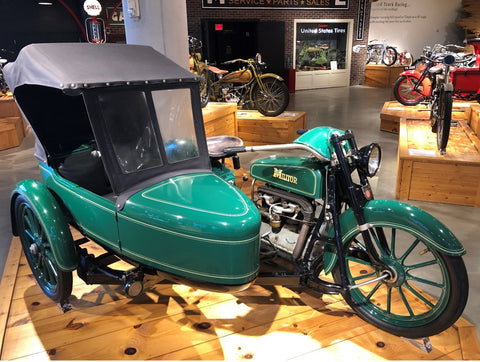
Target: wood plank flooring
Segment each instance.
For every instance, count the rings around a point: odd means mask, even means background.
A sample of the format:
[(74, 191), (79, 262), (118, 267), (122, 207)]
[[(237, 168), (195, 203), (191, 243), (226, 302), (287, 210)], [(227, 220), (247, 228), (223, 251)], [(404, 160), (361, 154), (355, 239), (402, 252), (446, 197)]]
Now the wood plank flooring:
[(1, 285), (0, 312), (0, 330), (3, 336), (0, 356), (2, 360), (118, 360), (122, 359), (201, 360), (243, 360), (247, 359), (278, 360), (310, 360), (324, 358), (350, 361), (353, 355), (355, 359), (388, 360), (480, 359), (480, 349), (474, 326), (462, 319), (446, 331), (431, 338), (433, 352), (426, 353), (413, 341), (393, 336), (377, 329), (356, 316), (340, 297), (320, 295), (312, 292), (298, 291), (280, 286), (264, 287), (256, 285), (241, 293), (229, 294), (214, 293), (165, 282), (156, 285), (145, 293), (132, 299), (125, 296), (121, 287), (104, 285), (87, 286), (76, 276), (71, 299), (72, 310), (66, 313), (45, 296), (36, 284), (22, 252), (19, 240), (14, 237)]

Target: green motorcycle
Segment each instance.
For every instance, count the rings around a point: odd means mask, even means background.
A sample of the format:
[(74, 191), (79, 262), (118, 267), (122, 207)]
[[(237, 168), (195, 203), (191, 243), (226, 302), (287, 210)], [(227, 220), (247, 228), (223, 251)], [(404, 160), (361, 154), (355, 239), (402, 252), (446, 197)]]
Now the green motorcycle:
[[(137, 296), (151, 283), (166, 279), (204, 289), (232, 292), (248, 288), (252, 283), (296, 285), (330, 294), (341, 294), (358, 315), (378, 327), (396, 335), (412, 338), (425, 337), (442, 332), (460, 317), (467, 301), (468, 289), (467, 273), (461, 257), (465, 252), (461, 244), (443, 224), (418, 208), (396, 201), (374, 200), (368, 178), (375, 176), (381, 161), (380, 147), (374, 143), (358, 149), (352, 132), (326, 127), (315, 128), (299, 136), (293, 143), (284, 145), (244, 147), (240, 138), (225, 136), (206, 139), (202, 117), (198, 77), (178, 66), (149, 47), (117, 44), (31, 44), (21, 51), (16, 61), (5, 66), (5, 76), (19, 106), (35, 133), (37, 141), (35, 155), (39, 161), (42, 181), (22, 180), (11, 194), (12, 233), (19, 236), (28, 262), (39, 285), (45, 293), (65, 311), (69, 309), (73, 270), (88, 284), (122, 284), (128, 296)], [(272, 153), (295, 150), (291, 157), (270, 156), (251, 163), (252, 192), (250, 199), (236, 187), (234, 170), (226, 166), (230, 157), (235, 167), (239, 167), (239, 153), (251, 150)], [(105, 252), (94, 255), (89, 253), (86, 241), (96, 242)], [(122, 260), (132, 268), (115, 269), (115, 263)], [(83, 235), (77, 239), (72, 238), (72, 227)]]

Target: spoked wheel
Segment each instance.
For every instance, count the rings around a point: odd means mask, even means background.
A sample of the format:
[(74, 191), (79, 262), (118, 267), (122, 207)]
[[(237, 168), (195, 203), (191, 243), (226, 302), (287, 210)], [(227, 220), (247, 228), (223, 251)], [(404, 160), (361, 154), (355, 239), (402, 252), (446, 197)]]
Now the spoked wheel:
[(206, 106), (208, 103), (210, 96), (210, 90), (208, 68), (204, 68), (199, 74), (200, 78), (200, 88), (201, 106), (202, 108)]
[(287, 108), (289, 101), (289, 92), (287, 87), (284, 82), (274, 78), (264, 78), (262, 81), (264, 89), (262, 89), (258, 83), (255, 84), (251, 94), (251, 98), (256, 109), (263, 115), (273, 117), (279, 115)]
[(438, 107), (438, 111), (436, 124), (437, 142), (437, 147), (441, 154), (445, 154), (450, 132), (453, 100), (451, 91), (446, 91), (442, 88), (440, 91)]
[(383, 55), (382, 61), (385, 65), (390, 66), (394, 64), (397, 60), (397, 52), (394, 47), (387, 46)]
[[(342, 294), (345, 300), (359, 316), (368, 322), (392, 334), (410, 338), (421, 338), (437, 334), (451, 326), (460, 316), (466, 304), (468, 292), (468, 281), (465, 266), (461, 257), (445, 255), (427, 246), (421, 238), (405, 227), (391, 226), (374, 229), (371, 233), (378, 253), (383, 264), (380, 266), (370, 263), (362, 236), (357, 234), (347, 241), (344, 247), (344, 257), (346, 261), (346, 271), (348, 282), (354, 287)], [(341, 278), (338, 263), (334, 270), (335, 282), (340, 283)], [(381, 276), (386, 278), (372, 283), (361, 284)]]
[(423, 101), (425, 98), (422, 93), (423, 91), (423, 86), (417, 78), (402, 76), (397, 79), (394, 85), (393, 89), (394, 95), (397, 101), (404, 105), (411, 106), (416, 105)]
[(51, 247), (51, 242), (46, 229), (36, 211), (25, 197), (20, 196), (16, 199), (15, 206), (15, 212), (19, 237), (27, 260), (38, 284), (45, 294), (55, 302), (60, 303), (65, 302), (70, 295), (72, 290), (72, 272), (65, 272), (59, 269), (52, 252)]

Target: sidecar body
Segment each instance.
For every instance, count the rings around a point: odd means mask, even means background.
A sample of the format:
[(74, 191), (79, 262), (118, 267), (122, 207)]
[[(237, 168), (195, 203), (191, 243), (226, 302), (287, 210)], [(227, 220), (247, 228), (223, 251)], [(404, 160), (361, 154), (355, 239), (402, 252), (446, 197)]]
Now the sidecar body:
[[(211, 170), (201, 110), (198, 78), (149, 47), (136, 45), (63, 43), (59, 44), (33, 44), (23, 48), (16, 61), (5, 67), (5, 76), (17, 103), (36, 136), (35, 156), (39, 161), (42, 181), (26, 180), (20, 182), (12, 193), (11, 203), (13, 234), (21, 234), (19, 218), (26, 217), (15, 209), (19, 199), (26, 201), (35, 214), (48, 242), (46, 255), (61, 271), (68, 272), (82, 268), (80, 275), (86, 275), (87, 283), (110, 282), (108, 278), (88, 278), (88, 273), (99, 268), (93, 260), (86, 267), (80, 241), (72, 239), (70, 231), (73, 226), (89, 239), (99, 244), (112, 255), (131, 262), (145, 272), (159, 272), (208, 286), (232, 289), (244, 288), (256, 278), (258, 272), (260, 215), (252, 202), (235, 187), (216, 176)], [(34, 254), (43, 248), (35, 235), (29, 235), (32, 244), (23, 247)], [(125, 275), (118, 275), (117, 279), (125, 279)]]

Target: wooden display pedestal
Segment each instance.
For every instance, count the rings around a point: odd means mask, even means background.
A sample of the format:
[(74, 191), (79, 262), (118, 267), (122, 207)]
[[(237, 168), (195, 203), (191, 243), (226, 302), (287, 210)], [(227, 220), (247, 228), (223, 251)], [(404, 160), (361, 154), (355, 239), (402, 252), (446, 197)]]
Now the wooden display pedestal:
[(237, 136), (237, 120), (236, 115), (237, 109), (237, 105), (232, 103), (209, 102), (202, 110), (206, 137), (225, 135)]
[(461, 317), (452, 327), (430, 339), (434, 350), (428, 354), (418, 347), (418, 342), (391, 335), (376, 328), (356, 316), (340, 297), (297, 291), (281, 286), (253, 286), (245, 291), (233, 294), (208, 292), (166, 282), (155, 285), (136, 298), (127, 298), (121, 286), (103, 285), (87, 285), (74, 275), (73, 295), (69, 298), (73, 309), (63, 314), (58, 306), (45, 296), (35, 282), (22, 251), (18, 238), (13, 238), (1, 284), (0, 305), (0, 356), (2, 360), (24, 359), (35, 360), (117, 360), (128, 359), (143, 360), (152, 359), (175, 360), (284, 360), (298, 358), (309, 360), (351, 360), (353, 355), (357, 360), (420, 360), (425, 359), (480, 360), (480, 349), (475, 327)]
[(436, 140), (436, 134), (431, 132), (430, 121), (404, 118), (400, 118), (400, 126), (396, 191), (396, 197), (400, 199), (429, 201), (480, 207), (480, 142), (473, 130), (474, 127), (478, 131), (478, 115), (475, 121), (471, 122), (472, 129), (465, 120), (459, 120), (456, 127), (451, 127), (446, 155), (440, 155), (437, 149)]
[(281, 144), (291, 142), (298, 137), (297, 130), (306, 128), (306, 112), (286, 111), (276, 117), (270, 117), (264, 116), (257, 111), (249, 110), (238, 110), (237, 114), (238, 130), (238, 136), (243, 140), (245, 145)]
[(404, 72), (404, 66), (394, 65), (393, 66), (379, 65), (368, 64), (366, 67), (365, 76), (365, 80), (364, 84), (368, 86), (381, 87), (385, 88), (392, 87), (396, 81), (399, 77), (400, 73)]
[[(430, 120), (430, 111), (426, 105), (422, 104), (415, 106), (405, 106), (396, 101), (388, 101), (390, 102), (385, 102), (380, 113), (380, 130), (395, 133), (399, 133), (400, 125), (400, 120), (401, 118)], [(469, 121), (471, 114), (471, 107), (476, 105), (469, 102), (456, 102), (453, 103), (452, 112), (452, 120), (456, 121), (461, 120)]]
[(0, 98), (0, 150), (2, 150), (18, 146), (20, 145), (25, 135), (26, 131), (21, 115), (15, 102), (12, 96), (4, 96)]

